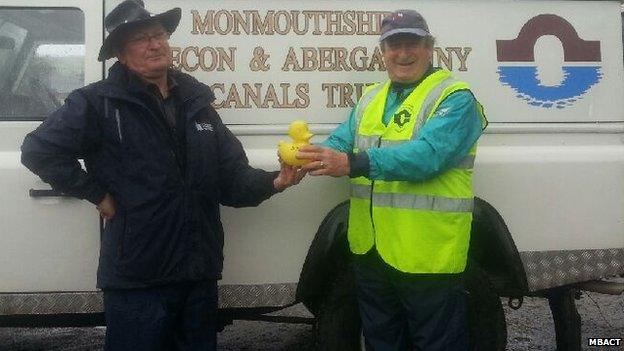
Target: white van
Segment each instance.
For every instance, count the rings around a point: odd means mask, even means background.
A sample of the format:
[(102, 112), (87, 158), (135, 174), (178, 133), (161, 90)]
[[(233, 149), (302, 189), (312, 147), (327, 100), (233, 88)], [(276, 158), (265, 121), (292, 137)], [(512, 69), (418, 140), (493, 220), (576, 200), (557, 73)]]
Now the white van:
[[(318, 143), (344, 119), (366, 85), (387, 79), (377, 42), (381, 18), (394, 9), (413, 8), (423, 13), (437, 39), (433, 64), (448, 69), (468, 83), (485, 108), (490, 123), (481, 141), (475, 168), (476, 203), (466, 286), (470, 292), (471, 344), (478, 350), (504, 350), (506, 343), (506, 326), (500, 297), (508, 297), (510, 305), (520, 307), (524, 295), (549, 297), (560, 347), (580, 347), (580, 318), (573, 304), (576, 292), (583, 289), (618, 294), (623, 287), (600, 279), (624, 274), (624, 70), (621, 1), (469, 1), (343, 0), (185, 1), (145, 0), (147, 9), (158, 13), (175, 6), (183, 7), (181, 24), (171, 38), (174, 66), (210, 85), (218, 98), (214, 103), (224, 120), (243, 143), (253, 166), (277, 170), (276, 146), (292, 120), (307, 119)], [(63, 102), (69, 91), (105, 77), (108, 65), (96, 60), (104, 36), (103, 17), (120, 2), (116, 0), (0, 0), (0, 180), (4, 204), (0, 213), (0, 326), (35, 325), (89, 325), (102, 323), (102, 297), (94, 287), (101, 223), (93, 205), (56, 193), (19, 163), (22, 138)], [(314, 315), (320, 349), (357, 348), (360, 341), (359, 321), (345, 239), (348, 185), (346, 179), (308, 177), (302, 184), (252, 209), (224, 209), (225, 262), (219, 302), (224, 325), (237, 318), (263, 318), (264, 314), (302, 301)]]

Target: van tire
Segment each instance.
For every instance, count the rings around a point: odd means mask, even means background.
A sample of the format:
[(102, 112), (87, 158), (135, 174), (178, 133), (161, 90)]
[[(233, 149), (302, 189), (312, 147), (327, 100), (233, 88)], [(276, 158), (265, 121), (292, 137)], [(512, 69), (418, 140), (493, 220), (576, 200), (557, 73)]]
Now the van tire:
[(465, 287), (468, 293), (468, 322), (470, 351), (505, 351), (507, 342), (507, 335), (505, 315), (500, 298), (497, 294), (486, 272), (482, 269), (475, 262), (470, 262), (465, 273)]
[(330, 284), (324, 299), (320, 302), (316, 316), (315, 331), (316, 349), (324, 351), (343, 351), (360, 350), (360, 342), (361, 324), (357, 301), (355, 293), (356, 290), (354, 273), (347, 260), (343, 265), (339, 267)]

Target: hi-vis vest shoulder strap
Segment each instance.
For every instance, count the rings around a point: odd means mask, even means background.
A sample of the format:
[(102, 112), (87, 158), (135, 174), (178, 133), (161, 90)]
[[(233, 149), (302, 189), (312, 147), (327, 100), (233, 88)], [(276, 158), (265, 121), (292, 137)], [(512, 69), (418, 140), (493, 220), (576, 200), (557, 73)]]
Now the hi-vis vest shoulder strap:
[[(375, 245), (380, 255), (386, 262), (400, 271), (412, 273), (458, 273), (464, 270), (466, 262), (473, 207), (472, 170), (476, 153), (475, 144), (466, 158), (453, 168), (434, 178), (423, 182), (391, 181), (371, 181), (363, 177), (352, 179), (348, 236), (351, 251), (356, 254), (365, 254)], [(358, 103), (355, 113), (357, 128), (353, 152), (362, 152), (367, 149), (404, 143), (416, 138), (420, 129), (431, 118), (441, 102), (455, 91), (469, 89), (467, 84), (452, 77), (450, 71), (440, 70), (430, 75), (418, 85), (399, 107), (388, 124), (384, 125), (382, 119), (390, 82), (374, 85), (368, 88)], [(482, 108), (478, 105), (484, 125), (485, 119)]]

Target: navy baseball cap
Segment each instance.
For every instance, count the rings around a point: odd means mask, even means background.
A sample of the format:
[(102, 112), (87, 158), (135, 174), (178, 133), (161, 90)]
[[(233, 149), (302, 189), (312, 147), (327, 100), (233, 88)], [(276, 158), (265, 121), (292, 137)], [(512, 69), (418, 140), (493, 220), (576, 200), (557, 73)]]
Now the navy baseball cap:
[(398, 10), (393, 12), (382, 20), (380, 35), (380, 42), (391, 36), (398, 34), (411, 34), (417, 36), (424, 37), (431, 36), (428, 26), (423, 16), (416, 11), (404, 9), (402, 10)]

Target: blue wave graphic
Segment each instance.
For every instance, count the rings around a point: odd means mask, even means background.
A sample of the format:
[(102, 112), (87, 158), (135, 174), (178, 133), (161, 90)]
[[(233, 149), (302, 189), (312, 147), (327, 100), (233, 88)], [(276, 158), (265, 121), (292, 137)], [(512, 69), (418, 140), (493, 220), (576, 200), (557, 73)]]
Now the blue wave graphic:
[(554, 107), (559, 108), (570, 106), (589, 90), (590, 88), (601, 80), (602, 74), (600, 66), (563, 66), (564, 78), (561, 84), (557, 86), (543, 86), (537, 78), (537, 66), (500, 66), (498, 70), (501, 83), (510, 86), (519, 94), (517, 97), (524, 99), (531, 105), (546, 108)]

